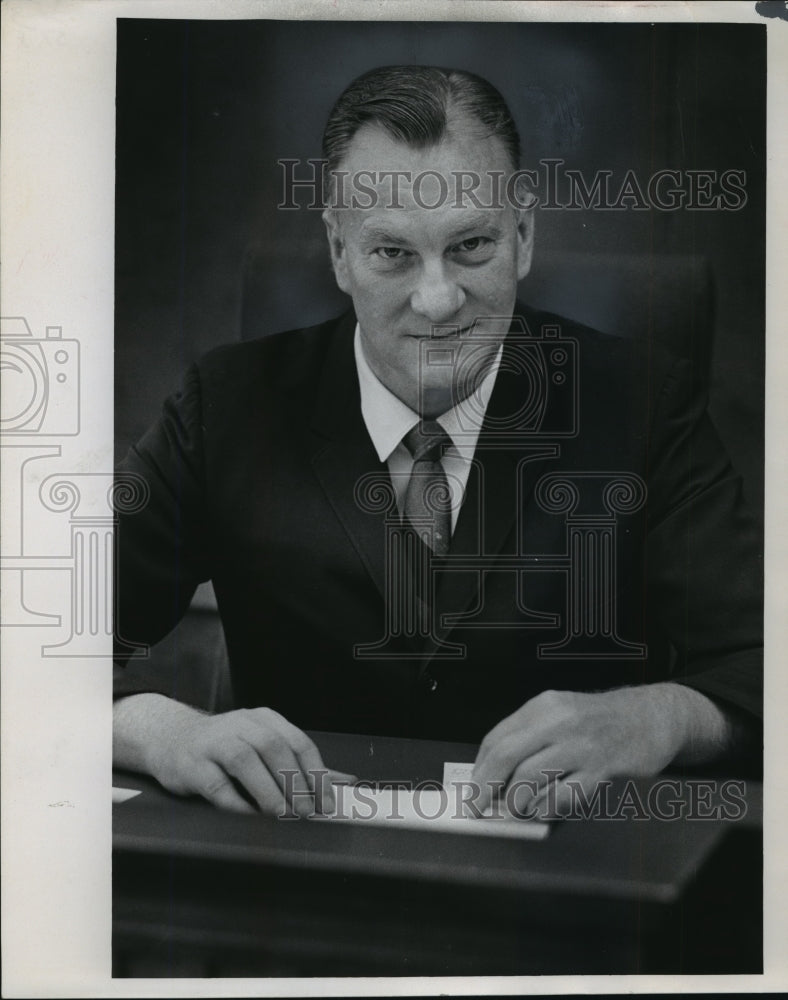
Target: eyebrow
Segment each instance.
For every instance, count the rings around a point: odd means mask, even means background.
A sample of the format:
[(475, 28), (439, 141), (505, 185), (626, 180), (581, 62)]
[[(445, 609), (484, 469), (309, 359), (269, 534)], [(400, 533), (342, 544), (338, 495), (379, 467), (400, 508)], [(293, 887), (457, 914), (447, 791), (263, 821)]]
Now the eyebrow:
[(395, 234), (383, 227), (378, 225), (373, 225), (366, 228), (362, 228), (360, 235), (362, 240), (366, 242), (385, 242), (392, 243), (407, 242), (404, 238)]
[[(461, 240), (481, 229), (495, 237), (501, 236), (501, 228), (497, 223), (489, 221), (489, 215), (480, 215), (469, 222), (466, 218), (460, 228), (447, 234), (446, 241), (450, 244)], [(377, 242), (399, 244), (410, 242), (407, 236), (399, 235), (382, 225), (375, 223), (368, 226), (362, 225), (360, 237), (364, 242)]]

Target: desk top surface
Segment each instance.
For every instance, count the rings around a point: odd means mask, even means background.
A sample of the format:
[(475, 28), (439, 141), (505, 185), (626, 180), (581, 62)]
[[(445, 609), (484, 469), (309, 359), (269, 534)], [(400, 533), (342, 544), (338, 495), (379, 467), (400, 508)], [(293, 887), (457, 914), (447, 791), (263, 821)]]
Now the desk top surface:
[[(556, 822), (545, 841), (514, 839), (364, 825), (269, 818), (220, 812), (202, 800), (176, 798), (144, 776), (116, 771), (114, 784), (142, 790), (142, 794), (115, 807), (113, 821), (114, 851), (123, 853), (186, 856), (213, 862), (237, 862), (280, 869), (362, 875), (512, 891), (534, 891), (669, 903), (676, 900), (725, 836), (733, 830), (758, 829), (762, 805), (762, 786), (748, 781), (743, 795), (748, 810), (741, 819), (581, 819)], [(328, 767), (350, 772), (367, 781), (441, 781), (444, 761), (473, 761), (476, 746), (429, 741), (312, 733)], [(666, 797), (688, 801), (691, 781), (679, 778), (680, 792), (665, 788)], [(644, 800), (655, 781), (638, 783)]]

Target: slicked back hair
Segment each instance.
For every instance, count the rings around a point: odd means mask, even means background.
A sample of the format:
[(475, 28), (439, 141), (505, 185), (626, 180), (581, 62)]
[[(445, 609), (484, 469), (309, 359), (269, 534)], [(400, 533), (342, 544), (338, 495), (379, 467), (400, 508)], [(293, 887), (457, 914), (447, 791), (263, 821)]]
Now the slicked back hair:
[(481, 135), (500, 138), (510, 158), (513, 171), (520, 166), (520, 139), (510, 111), (498, 90), (483, 78), (466, 71), (428, 66), (381, 66), (367, 72), (352, 82), (338, 99), (328, 118), (323, 137), (323, 156), (326, 162), (326, 183), (330, 186), (330, 175), (339, 165), (357, 131), (365, 124), (379, 125), (395, 139), (419, 149), (435, 145), (445, 136), (450, 115), (453, 120), (459, 117), (478, 125)]

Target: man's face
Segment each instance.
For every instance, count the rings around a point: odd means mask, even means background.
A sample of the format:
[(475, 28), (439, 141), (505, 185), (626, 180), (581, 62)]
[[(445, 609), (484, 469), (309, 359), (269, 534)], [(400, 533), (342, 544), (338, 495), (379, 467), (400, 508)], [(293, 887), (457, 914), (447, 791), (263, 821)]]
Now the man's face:
[[(507, 331), (514, 307), (517, 282), (529, 271), (532, 245), (532, 213), (514, 208), (505, 201), (505, 181), (513, 169), (500, 139), (480, 139), (473, 129), (451, 129), (438, 145), (418, 150), (394, 139), (378, 126), (365, 125), (356, 133), (339, 168), (346, 173), (343, 201), (350, 207), (355, 193), (359, 207), (338, 208), (324, 213), (338, 286), (353, 298), (365, 355), (378, 379), (411, 408), (430, 417), (444, 412), (475, 387), (463, 378), (463, 386), (457, 385), (457, 370), (483, 372)], [(422, 383), (419, 387), (420, 354), (424, 340), (433, 336), (435, 326), (459, 327), (457, 365), (422, 369)], [(479, 207), (457, 190), (470, 187), (469, 174), (481, 178), (475, 194)], [(374, 197), (354, 187), (353, 178), (374, 191)], [(401, 172), (394, 182), (391, 174), (381, 177), (382, 172)], [(364, 171), (375, 171), (373, 181)]]

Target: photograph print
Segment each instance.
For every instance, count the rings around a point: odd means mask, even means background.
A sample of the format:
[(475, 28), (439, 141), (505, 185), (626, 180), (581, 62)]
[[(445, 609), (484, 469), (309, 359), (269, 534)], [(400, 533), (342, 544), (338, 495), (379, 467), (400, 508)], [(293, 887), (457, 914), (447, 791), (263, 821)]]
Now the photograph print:
[(115, 250), (115, 398), (116, 508), (113, 786), (113, 975), (117, 977), (255, 977), (761, 973), (762, 966), (763, 548), (766, 106), (765, 24), (218, 21), (117, 19)]

